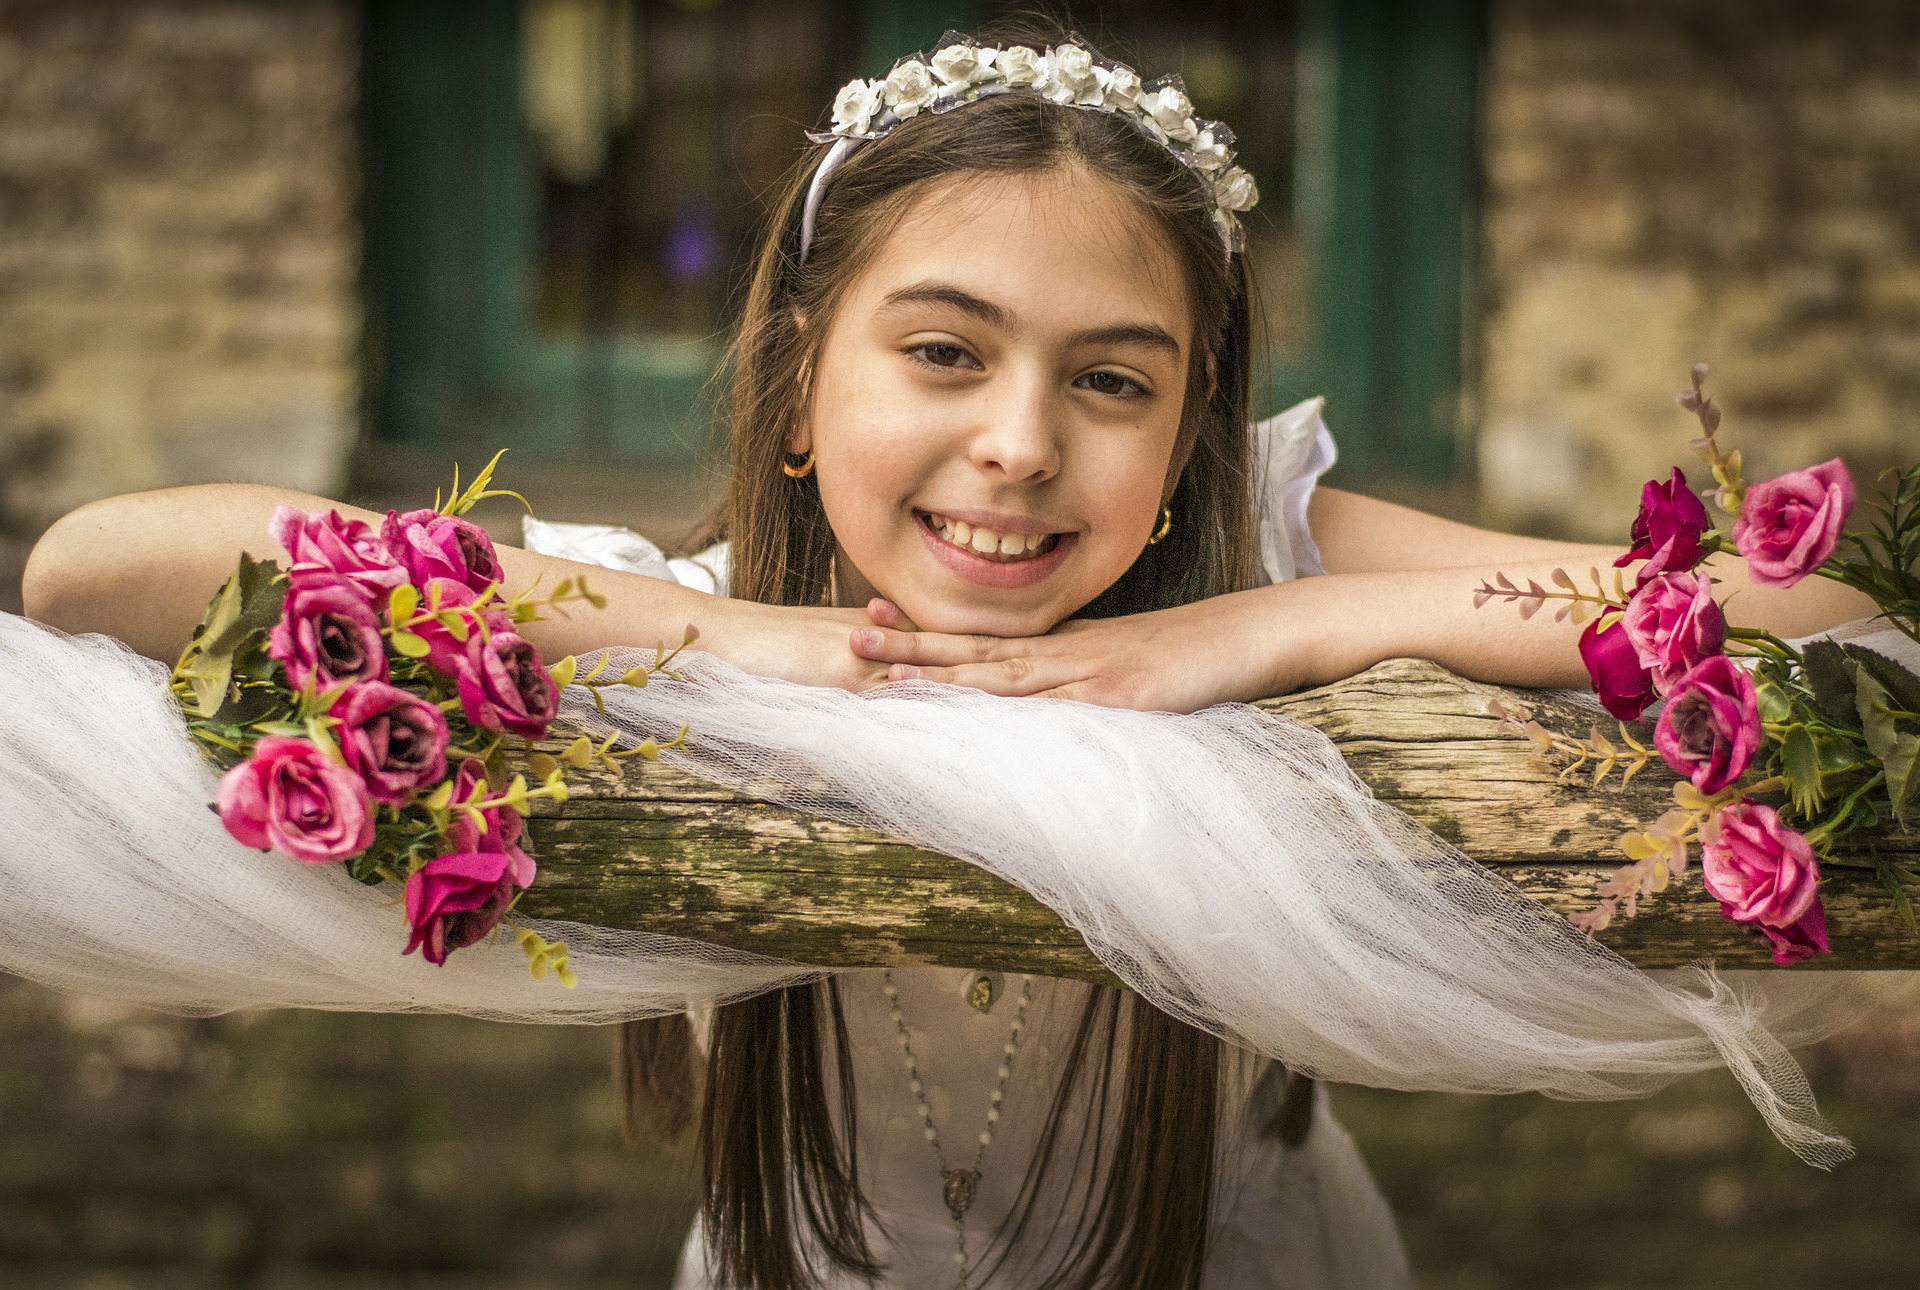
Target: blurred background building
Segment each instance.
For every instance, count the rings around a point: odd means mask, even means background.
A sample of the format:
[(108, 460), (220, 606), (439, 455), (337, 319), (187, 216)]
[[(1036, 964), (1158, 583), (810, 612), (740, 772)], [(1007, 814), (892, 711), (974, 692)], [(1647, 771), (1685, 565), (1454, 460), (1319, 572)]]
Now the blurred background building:
[[(762, 203), (841, 82), (1014, 7), (988, 0), (0, 0), (0, 608), (18, 609), (18, 571), (35, 535), (62, 511), (97, 495), (210, 479), (257, 479), (384, 504), (428, 491), (450, 464), (511, 446), (511, 477), (556, 518), (618, 518), (672, 542), (714, 494), (710, 389)], [(1863, 477), (1920, 447), (1920, 9), (1902, 0), (1181, 0), (1090, 0), (1069, 10), (1086, 36), (1146, 71), (1181, 71), (1200, 111), (1232, 122), (1265, 196), (1250, 229), (1265, 328), (1263, 410), (1326, 392), (1346, 485), (1537, 533), (1619, 537), (1643, 480), (1683, 457), (1689, 426), (1670, 400), (1692, 362), (1710, 361), (1733, 435), (1760, 474), (1842, 453)], [(638, 1285), (657, 1275), (687, 1211), (681, 1157), (618, 1155), (597, 1036), (378, 1019), (154, 1020), (14, 987), (0, 1006), (0, 1282), (9, 1285)], [(1920, 1034), (1899, 1029), (1824, 1056), (1870, 1159), (1830, 1181), (1792, 1166), (1720, 1083), (1637, 1110), (1351, 1093), (1350, 1106), (1437, 1286), (1909, 1284), (1914, 1258)]]

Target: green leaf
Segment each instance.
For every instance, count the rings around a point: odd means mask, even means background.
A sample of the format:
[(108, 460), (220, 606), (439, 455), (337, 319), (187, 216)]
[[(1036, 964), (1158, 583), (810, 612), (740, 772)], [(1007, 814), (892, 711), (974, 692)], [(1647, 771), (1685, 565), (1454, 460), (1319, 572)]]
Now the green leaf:
[(424, 638), (410, 631), (396, 630), (391, 633), (390, 640), (395, 651), (405, 657), (417, 659), (426, 657), (430, 652), (430, 646)]
[(1920, 678), (1893, 659), (1858, 645), (1850, 644), (1842, 647), (1846, 656), (1874, 678), (1890, 697), (1894, 707), (1905, 712), (1920, 714)]
[(1780, 751), (1782, 773), (1786, 778), (1794, 807), (1803, 816), (1811, 816), (1825, 798), (1817, 746), (1811, 733), (1804, 724), (1796, 724), (1787, 728), (1781, 740)]
[(1780, 684), (1777, 678), (1762, 670), (1753, 676), (1759, 710), (1763, 721), (1772, 724), (1782, 723), (1792, 718), (1792, 697)]
[(1881, 860), (1876, 866), (1878, 876), (1893, 898), (1896, 907), (1910, 931), (1920, 937), (1920, 923), (1917, 919), (1901, 873), (1893, 864)]
[(410, 584), (402, 584), (391, 589), (389, 600), (389, 623), (398, 624), (410, 619), (420, 604), (420, 598), (418, 590)]
[(1904, 825), (1904, 810), (1920, 792), (1920, 727), (1896, 719), (1889, 692), (1863, 666), (1855, 675), (1857, 707), (1867, 745), (1885, 769), (1888, 796), (1897, 818)]
[(1829, 640), (1811, 642), (1805, 649), (1803, 675), (1813, 694), (1815, 708), (1829, 720), (1837, 724), (1851, 726), (1857, 721), (1854, 690), (1845, 655), (1839, 646)]

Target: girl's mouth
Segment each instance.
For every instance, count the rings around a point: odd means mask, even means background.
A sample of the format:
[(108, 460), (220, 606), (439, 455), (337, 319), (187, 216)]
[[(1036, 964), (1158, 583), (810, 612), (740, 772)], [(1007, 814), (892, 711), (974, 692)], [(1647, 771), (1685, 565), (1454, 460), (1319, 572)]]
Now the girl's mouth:
[(969, 582), (1002, 589), (1029, 586), (1044, 580), (1059, 566), (1078, 535), (1071, 532), (1023, 533), (997, 532), (932, 512), (914, 512), (923, 538), (933, 555), (944, 567)]

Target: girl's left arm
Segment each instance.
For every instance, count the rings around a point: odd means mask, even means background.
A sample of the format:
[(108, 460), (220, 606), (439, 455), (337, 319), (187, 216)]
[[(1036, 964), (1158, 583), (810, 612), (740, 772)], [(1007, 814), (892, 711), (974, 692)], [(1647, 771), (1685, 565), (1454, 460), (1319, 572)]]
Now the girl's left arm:
[[(1013, 695), (1044, 694), (1115, 706), (1190, 712), (1217, 702), (1251, 700), (1348, 677), (1389, 657), (1426, 657), (1469, 679), (1527, 687), (1580, 686), (1588, 682), (1577, 648), (1580, 626), (1556, 622), (1550, 608), (1523, 622), (1512, 605), (1495, 601), (1476, 611), (1473, 591), (1496, 573), (1548, 586), (1555, 567), (1582, 577), (1590, 566), (1606, 571), (1622, 549), (1517, 537), (1465, 525), (1359, 495), (1321, 487), (1310, 504), (1310, 522), (1327, 573), (1161, 611), (1108, 620), (1074, 620), (1046, 637), (1011, 639), (912, 632), (887, 602), (874, 602), (872, 628), (855, 629), (854, 652), (891, 665), (891, 679), (921, 677)], [(1738, 558), (1715, 557), (1706, 568), (1718, 581), (1731, 623), (1801, 636), (1875, 611), (1868, 597), (1817, 577), (1785, 590), (1750, 585)]]

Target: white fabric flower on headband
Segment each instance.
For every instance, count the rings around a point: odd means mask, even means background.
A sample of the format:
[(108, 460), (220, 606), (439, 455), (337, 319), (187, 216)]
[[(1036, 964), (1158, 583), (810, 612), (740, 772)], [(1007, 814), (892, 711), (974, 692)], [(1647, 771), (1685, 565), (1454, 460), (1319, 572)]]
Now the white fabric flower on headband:
[(1028, 46), (986, 46), (949, 32), (929, 58), (914, 54), (897, 61), (882, 80), (855, 79), (842, 88), (833, 103), (828, 131), (808, 133), (811, 140), (835, 145), (816, 169), (803, 212), (800, 259), (805, 261), (819, 207), (830, 178), (856, 144), (886, 136), (895, 126), (924, 112), (944, 113), (991, 96), (1012, 93), (1037, 95), (1057, 104), (1119, 116), (1156, 141), (1193, 173), (1208, 195), (1211, 218), (1229, 253), (1240, 250), (1245, 239), (1235, 214), (1251, 210), (1259, 198), (1252, 175), (1234, 164), (1233, 135), (1223, 124), (1197, 117), (1179, 77), (1173, 75), (1145, 84), (1133, 69), (1097, 54), (1077, 36), (1044, 52)]

